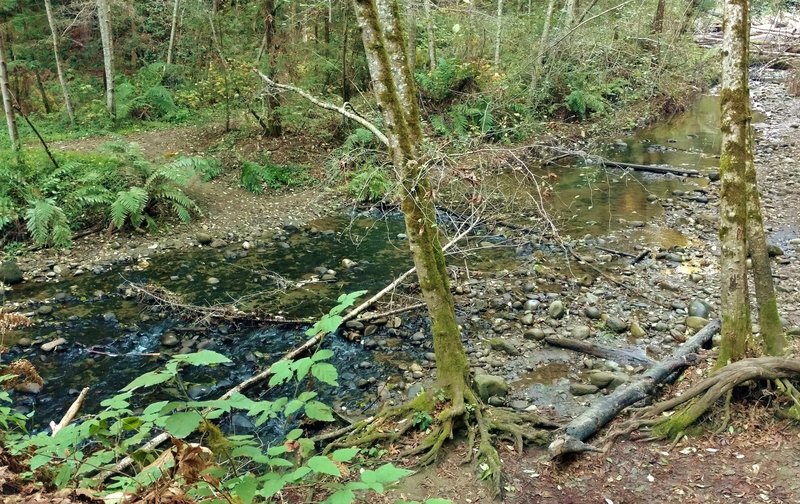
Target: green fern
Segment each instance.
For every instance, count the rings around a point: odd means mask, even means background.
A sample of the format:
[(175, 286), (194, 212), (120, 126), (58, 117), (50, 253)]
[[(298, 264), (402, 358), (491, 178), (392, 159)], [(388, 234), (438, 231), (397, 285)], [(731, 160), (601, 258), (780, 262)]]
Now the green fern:
[(66, 216), (61, 208), (51, 199), (39, 199), (34, 201), (25, 214), (26, 226), (35, 244), (41, 246), (51, 244), (57, 247), (63, 247), (71, 244), (71, 231)]
[(128, 219), (135, 229), (140, 227), (145, 218), (144, 210), (149, 200), (149, 196), (146, 190), (140, 187), (131, 187), (129, 190), (118, 192), (117, 197), (110, 207), (110, 214), (112, 225), (118, 228), (122, 228)]
[(382, 168), (369, 166), (356, 173), (348, 186), (348, 190), (353, 197), (362, 202), (376, 202), (382, 200), (393, 192), (395, 185), (391, 179)]
[(240, 181), (241, 185), (248, 191), (255, 194), (262, 194), (263, 192), (264, 176), (263, 175), (264, 167), (255, 163), (244, 161), (241, 166)]

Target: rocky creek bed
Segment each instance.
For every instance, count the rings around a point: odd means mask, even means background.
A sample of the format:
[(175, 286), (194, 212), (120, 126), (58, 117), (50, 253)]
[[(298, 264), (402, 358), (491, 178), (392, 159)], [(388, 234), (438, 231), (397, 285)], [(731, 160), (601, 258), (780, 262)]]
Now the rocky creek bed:
[[(473, 251), (451, 261), (458, 316), (479, 389), (487, 401), (523, 410), (536, 409), (557, 417), (571, 417), (642, 368), (551, 347), (542, 340), (549, 336), (563, 336), (631, 350), (657, 361), (717, 314), (716, 183), (707, 180), (627, 173), (590, 166), (559, 167), (548, 205), (553, 219), (563, 231), (563, 244), (521, 233), (514, 227), (494, 228), (489, 236), (473, 237)], [(236, 301), (245, 306), (269, 306), (272, 313), (288, 317), (321, 315), (339, 293), (363, 288), (375, 292), (410, 265), (399, 218), (374, 212), (344, 216), (329, 205), (322, 220), (313, 220), (314, 212), (298, 209), (269, 227), (249, 222), (238, 228), (222, 229), (209, 222), (174, 237), (111, 237), (93, 251), (90, 236), (81, 253), (45, 252), (20, 260), (20, 275), (9, 265), (4, 274), (25, 279), (6, 294), (6, 308), (34, 315), (36, 326), (12, 334), (10, 353), (3, 358), (29, 357), (47, 380), (41, 394), (17, 394), (17, 407), (36, 410), (35, 422), (42, 424), (60, 415), (78, 389), (86, 384), (98, 388), (86, 411), (135, 376), (163, 360), (143, 353), (169, 354), (209, 347), (234, 358), (234, 365), (220, 372), (192, 376), (192, 395), (209, 398), (254, 372), (303, 339), (301, 327), (276, 325), (265, 328), (238, 328), (223, 324), (201, 330), (140, 303), (120, 284), (125, 280), (158, 282), (197, 304)], [(779, 302), (789, 334), (799, 335), (800, 183), (795, 176), (800, 101), (787, 95), (776, 71), (753, 83), (754, 102), (762, 114), (758, 125), (758, 168), (774, 255)], [(363, 323), (353, 322), (342, 331), (351, 338), (330, 337), (344, 386), (326, 397), (348, 414), (383, 400), (399, 401), (432, 384), (435, 373), (431, 343), (423, 314), (417, 311)], [(627, 139), (609, 143), (606, 156), (629, 162), (661, 163), (703, 170), (715, 167), (718, 148), (713, 97), (681, 117)], [(395, 297), (414, 301), (414, 284), (398, 289)], [(250, 428), (242, 418), (230, 420), (232, 427)]]

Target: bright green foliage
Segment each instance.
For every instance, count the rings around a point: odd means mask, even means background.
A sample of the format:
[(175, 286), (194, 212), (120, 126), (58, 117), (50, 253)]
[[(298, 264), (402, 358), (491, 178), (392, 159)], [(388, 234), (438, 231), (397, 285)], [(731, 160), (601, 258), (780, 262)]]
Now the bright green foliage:
[(474, 67), (469, 64), (461, 64), (452, 58), (440, 58), (435, 70), (431, 72), (417, 72), (415, 76), (418, 87), (424, 98), (437, 102), (441, 102), (453, 98), (456, 93), (462, 93), (473, 83), (477, 73)]
[[(273, 400), (253, 400), (238, 392), (226, 399), (198, 401), (188, 399), (152, 402), (135, 414), (132, 401), (147, 390), (162, 386), (186, 386), (180, 374), (185, 366), (201, 367), (228, 364), (230, 359), (209, 349), (198, 352), (173, 356), (164, 367), (141, 375), (129, 384), (118, 394), (102, 401), (103, 411), (63, 428), (54, 437), (45, 432), (31, 436), (24, 433), (24, 418), (5, 404), (9, 402), (9, 394), (0, 390), (0, 426), (5, 434), (0, 440), (12, 454), (30, 454), (28, 461), (31, 471), (22, 477), (39, 478), (59, 488), (79, 487), (108, 491), (120, 490), (131, 491), (154, 484), (170, 466), (144, 471), (128, 476), (114, 476), (115, 482), (104, 488), (92, 477), (97, 471), (111, 467), (122, 456), (134, 453), (138, 446), (162, 429), (175, 438), (195, 440), (199, 431), (208, 435), (208, 446), (224, 446), (225, 453), (217, 453), (213, 464), (205, 470), (220, 480), (219, 486), (212, 487), (205, 480), (191, 484), (178, 480), (188, 495), (200, 499), (223, 493), (225, 502), (264, 503), (281, 500), (272, 498), (283, 490), (296, 485), (324, 487), (332, 495), (324, 502), (349, 504), (365, 492), (380, 492), (412, 472), (387, 464), (363, 471), (358, 479), (340, 482), (344, 468), (361, 461), (358, 448), (339, 449), (328, 455), (314, 454), (314, 442), (304, 436), (304, 430), (297, 427), (286, 433), (284, 440), (265, 447), (257, 437), (250, 435), (234, 435), (215, 441), (221, 434), (213, 421), (238, 410), (252, 417), (257, 426), (276, 417), (297, 424), (303, 419), (329, 422), (334, 420), (330, 407), (317, 400), (317, 392), (305, 391), (293, 398), (283, 397)], [(335, 387), (336, 369), (325, 361), (334, 355), (330, 350), (321, 349), (310, 356), (294, 361), (280, 361), (272, 365), (274, 387), (289, 380), (299, 384), (310, 376)], [(341, 295), (339, 302), (316, 326), (315, 333), (336, 331), (341, 320), (340, 315), (361, 293)], [(146, 466), (155, 456), (137, 453), (137, 460)], [(0, 382), (12, 379), (1, 375)], [(250, 466), (254, 472), (242, 472)]]
[(395, 191), (396, 184), (395, 179), (391, 174), (387, 174), (386, 169), (381, 166), (377, 166), (367, 165), (361, 170), (354, 174), (348, 186), (348, 191), (351, 196), (357, 200), (363, 202), (378, 202), (392, 195)]
[(27, 229), (36, 245), (46, 245), (51, 244), (58, 247), (68, 246), (71, 242), (71, 231), (66, 217), (62, 209), (58, 207), (52, 198), (34, 200), (25, 213), (25, 217)]
[(289, 187), (300, 186), (308, 182), (310, 179), (305, 168), (295, 166), (274, 164), (268, 160), (264, 165), (248, 161), (242, 161), (241, 168), (240, 182), (244, 188), (253, 193), (258, 194), (262, 194), (265, 186), (271, 189), (276, 190), (285, 187)]
[(418, 411), (414, 413), (412, 420), (412, 424), (420, 430), (423, 431), (427, 430), (433, 423), (433, 418), (429, 412), (425, 411)]

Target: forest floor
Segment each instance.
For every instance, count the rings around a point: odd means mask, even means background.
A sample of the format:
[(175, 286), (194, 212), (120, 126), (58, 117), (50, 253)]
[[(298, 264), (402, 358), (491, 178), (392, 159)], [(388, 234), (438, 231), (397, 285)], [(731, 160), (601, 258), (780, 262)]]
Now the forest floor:
[[(729, 427), (718, 434), (707, 432), (675, 444), (634, 439), (620, 440), (605, 455), (590, 454), (565, 464), (551, 464), (541, 450), (531, 449), (520, 455), (504, 444), (500, 449), (507, 475), (506, 502), (601, 503), (637, 503), (641, 502), (722, 503), (733, 502), (800, 503), (800, 429), (775, 417), (773, 409), (757, 404), (747, 407), (736, 404)], [(159, 250), (195, 247), (195, 236), (202, 231), (232, 242), (289, 224), (301, 224), (348, 204), (338, 193), (317, 186), (255, 196), (241, 189), (232, 173), (209, 183), (198, 182), (189, 192), (199, 201), (207, 217), (187, 225), (178, 225), (155, 235), (94, 235), (78, 240), (70, 251), (39, 250), (19, 260), (28, 278), (40, 278), (54, 264), (73, 262), (72, 266), (112, 262)], [(786, 250), (775, 265), (779, 299), (787, 325), (800, 325), (800, 180), (796, 174), (800, 155), (800, 99), (788, 96), (783, 82), (772, 80), (773, 73), (752, 83), (755, 107), (768, 119), (758, 127), (757, 163), (769, 234)], [(465, 456), (463, 444), (454, 443), (440, 462), (405, 480), (387, 499), (445, 497), (456, 503), (487, 503), (493, 501), (472, 467), (458, 464)], [(170, 158), (180, 154), (202, 154), (223, 136), (219, 125), (134, 134), (124, 139), (139, 143), (149, 159)], [(232, 148), (247, 154), (257, 149), (269, 150), (276, 161), (322, 167), (329, 149), (309, 138), (259, 141), (246, 139)], [(698, 247), (709, 257), (714, 256), (713, 203), (699, 209), (710, 222)], [(106, 138), (55, 143), (57, 149), (88, 151), (96, 149)], [(707, 364), (693, 370), (669, 394), (701, 378), (708, 368)], [(695, 218), (686, 207), (680, 207), (682, 220)], [(661, 282), (654, 276), (640, 282), (652, 286)], [(607, 296), (623, 296), (625, 291), (608, 289)], [(714, 272), (707, 274), (707, 285), (714, 285)], [(719, 186), (711, 186), (708, 192), (713, 197)], [(763, 403), (769, 403), (769, 394), (765, 392)]]

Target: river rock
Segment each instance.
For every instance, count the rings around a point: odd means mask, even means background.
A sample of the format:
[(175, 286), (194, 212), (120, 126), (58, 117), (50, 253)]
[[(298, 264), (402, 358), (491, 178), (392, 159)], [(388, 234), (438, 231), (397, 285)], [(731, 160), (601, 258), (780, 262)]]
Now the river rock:
[(351, 259), (345, 258), (346, 259), (342, 259), (341, 264), (345, 269), (349, 269), (352, 268), (357, 265), (357, 263)]
[(9, 285), (21, 283), (23, 279), (23, 275), (15, 260), (14, 259), (3, 262), (0, 266), (0, 282)]
[(639, 323), (635, 321), (631, 323), (630, 330), (632, 336), (636, 338), (641, 338), (646, 336), (646, 333)]
[(705, 318), (696, 316), (687, 317), (685, 322), (687, 327), (697, 330), (701, 329), (707, 325), (709, 321)]
[(596, 386), (591, 384), (575, 383), (571, 383), (569, 386), (569, 390), (572, 395), (576, 396), (580, 396), (592, 394), (598, 392), (599, 388)]
[(774, 257), (783, 256), (784, 252), (781, 247), (775, 244), (768, 244), (767, 249), (769, 257)]
[(173, 347), (179, 345), (180, 341), (176, 334), (172, 331), (168, 331), (163, 333), (160, 339), (162, 345), (169, 347)]
[(21, 348), (26, 348), (31, 346), (32, 345), (32, 341), (31, 339), (26, 337), (22, 337), (17, 340), (16, 345)]
[(628, 324), (620, 318), (614, 316), (610, 316), (605, 322), (606, 327), (610, 330), (616, 333), (621, 333), (625, 332), (628, 328)]
[(527, 313), (522, 316), (520, 320), (522, 324), (527, 325), (532, 325), (534, 321), (534, 319), (533, 314), (529, 313)]
[(63, 338), (58, 338), (56, 339), (41, 345), (41, 350), (46, 352), (50, 352), (54, 350), (58, 347), (67, 343), (67, 340)]
[(201, 232), (196, 234), (195, 238), (198, 243), (202, 245), (208, 245), (212, 243), (213, 239), (213, 238), (210, 234)]
[(532, 340), (539, 341), (543, 340), (545, 337), (545, 332), (540, 328), (532, 328), (527, 330), (523, 333), (523, 337), (528, 340)]
[(350, 320), (345, 323), (346, 327), (350, 329), (357, 330), (363, 330), (365, 326), (362, 322), (355, 320)]
[(210, 243), (210, 247), (213, 248), (217, 249), (225, 247), (227, 244), (224, 240), (220, 239), (215, 239)]
[(792, 327), (788, 327), (786, 331), (788, 336), (796, 336), (800, 335), (800, 326), (790, 326)]
[(530, 312), (537, 310), (540, 305), (541, 304), (539, 300), (533, 299), (529, 299), (524, 303), (523, 308), (526, 311), (532, 311)]
[(688, 314), (691, 316), (707, 319), (710, 313), (710, 309), (709, 305), (702, 301), (698, 299), (693, 299), (688, 308)]
[(488, 401), (490, 397), (504, 397), (508, 392), (508, 383), (503, 378), (492, 375), (479, 374), (474, 377), (474, 383), (479, 395), (484, 402)]
[(627, 374), (621, 372), (617, 372), (597, 370), (594, 370), (588, 373), (588, 378), (591, 384), (599, 388), (613, 388), (630, 380)]
[(493, 338), (487, 341), (492, 350), (500, 351), (505, 353), (508, 355), (519, 355), (519, 351), (514, 344), (507, 340), (502, 338)]
[(54, 310), (53, 306), (49, 305), (41, 305), (35, 312), (39, 315), (48, 315), (52, 314)]
[(210, 277), (205, 281), (210, 285), (215, 285), (220, 283), (220, 281), (218, 278), (214, 277)]
[(584, 339), (588, 338), (591, 334), (591, 328), (585, 325), (578, 325), (571, 327), (570, 331), (573, 337), (577, 339)]
[(558, 300), (554, 300), (548, 307), (548, 314), (551, 318), (555, 319), (559, 319), (563, 318), (566, 312), (566, 309), (562, 301)]

